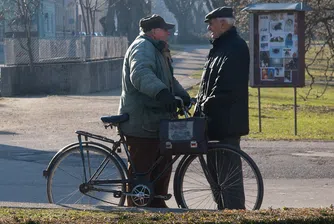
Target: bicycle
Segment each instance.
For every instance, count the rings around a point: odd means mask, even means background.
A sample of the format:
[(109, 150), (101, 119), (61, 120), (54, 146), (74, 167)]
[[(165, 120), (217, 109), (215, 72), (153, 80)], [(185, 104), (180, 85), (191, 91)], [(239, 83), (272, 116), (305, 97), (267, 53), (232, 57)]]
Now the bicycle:
[[(215, 141), (208, 141), (208, 154), (189, 155), (191, 154), (176, 155), (159, 176), (150, 183), (144, 177), (153, 170), (163, 157), (162, 154), (147, 173), (137, 173), (134, 166), (134, 178), (129, 178), (126, 162), (117, 154), (124, 150), (129, 163), (133, 164), (130, 158), (125, 136), (119, 130), (119, 140), (115, 140), (83, 131), (76, 131), (78, 142), (69, 145), (59, 150), (49, 163), (47, 169), (43, 171), (43, 175), (47, 180), (47, 195), (49, 203), (64, 204), (108, 204), (120, 206), (124, 206), (126, 196), (131, 198), (136, 206), (141, 207), (148, 205), (153, 198), (161, 198), (168, 201), (173, 195), (155, 195), (152, 189), (152, 184), (182, 156), (176, 169), (174, 177), (173, 191), (177, 205), (181, 208), (196, 209), (224, 209), (224, 194), (234, 188), (238, 182), (243, 181), (244, 187), (246, 209), (259, 209), (262, 203), (264, 190), (262, 176), (255, 162), (243, 151)], [(237, 175), (235, 167), (232, 162), (224, 166), (228, 168), (222, 181), (217, 172), (216, 182), (208, 170), (207, 155), (218, 152), (222, 155), (227, 152), (239, 156), (242, 161), (242, 179), (228, 181)], [(100, 117), (106, 128), (118, 127), (120, 123), (125, 122), (129, 118), (127, 114), (114, 116)], [(181, 100), (181, 110), (187, 117), (190, 107), (186, 108)], [(133, 185), (132, 192), (127, 191), (127, 185)], [(111, 143), (111, 147), (107, 146), (99, 142)], [(210, 166), (217, 168), (219, 164), (210, 164)], [(216, 202), (219, 197), (222, 203)], [(74, 185), (69, 181), (75, 181)]]

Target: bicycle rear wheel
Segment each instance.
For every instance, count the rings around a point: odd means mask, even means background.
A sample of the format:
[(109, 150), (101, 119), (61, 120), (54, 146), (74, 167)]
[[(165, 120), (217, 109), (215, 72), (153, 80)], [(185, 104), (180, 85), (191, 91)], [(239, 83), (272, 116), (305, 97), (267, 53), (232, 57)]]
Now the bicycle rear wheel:
[[(50, 166), (47, 181), (47, 195), (50, 203), (63, 204), (79, 204), (102, 205), (111, 204), (121, 206), (124, 204), (125, 196), (121, 195), (114, 197), (114, 192), (125, 192), (126, 188), (125, 179), (125, 172), (120, 164), (119, 158), (116, 158), (105, 150), (99, 148), (91, 145), (83, 145), (84, 165), (83, 162), (79, 146), (71, 148), (61, 153)], [(105, 180), (112, 180), (118, 183), (106, 183)], [(84, 173), (84, 166), (85, 168), (86, 173)], [(103, 181), (99, 183), (96, 181)]]
[[(200, 209), (219, 210), (227, 208), (234, 209), (233, 208), (254, 210), (260, 208), (263, 198), (263, 182), (261, 174), (255, 162), (244, 152), (233, 148), (227, 145), (216, 144), (209, 146), (208, 154), (197, 156), (190, 156), (180, 163), (177, 169), (174, 179), (174, 192), (178, 205), (183, 208), (194, 209)], [(241, 165), (233, 162), (236, 157), (241, 159)], [(234, 158), (231, 161), (231, 156)], [(208, 157), (210, 158), (209, 164)]]

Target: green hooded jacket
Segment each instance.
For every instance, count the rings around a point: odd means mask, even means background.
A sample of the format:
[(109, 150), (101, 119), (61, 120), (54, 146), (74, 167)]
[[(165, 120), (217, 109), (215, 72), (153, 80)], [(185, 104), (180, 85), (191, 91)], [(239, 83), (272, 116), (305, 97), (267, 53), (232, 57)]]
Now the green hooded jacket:
[(182, 97), (189, 96), (173, 75), (173, 70), (170, 61), (169, 52), (166, 53), (165, 42), (154, 40), (147, 36), (143, 35), (137, 37), (135, 41), (131, 44), (126, 53), (123, 64), (122, 77), (122, 93), (120, 99), (119, 114), (129, 113), (129, 120), (120, 125), (120, 129), (125, 135), (137, 137), (150, 138), (158, 138), (159, 130), (159, 124), (161, 119), (167, 119), (171, 118), (171, 114), (166, 111), (163, 104), (156, 100), (156, 96), (162, 89), (167, 89), (175, 95)]

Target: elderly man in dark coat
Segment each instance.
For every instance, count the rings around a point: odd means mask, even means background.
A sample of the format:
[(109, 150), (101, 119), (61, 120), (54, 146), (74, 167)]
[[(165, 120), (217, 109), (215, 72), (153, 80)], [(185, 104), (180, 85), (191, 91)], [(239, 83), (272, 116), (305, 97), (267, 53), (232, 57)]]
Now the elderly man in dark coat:
[[(208, 123), (208, 136), (210, 140), (218, 140), (223, 143), (228, 144), (236, 148), (240, 148), (240, 137), (249, 133), (248, 90), (249, 67), (250, 61), (249, 50), (247, 44), (238, 34), (234, 25), (235, 21), (232, 8), (228, 7), (222, 7), (214, 10), (206, 15), (205, 21), (211, 34), (212, 42), (213, 46), (209, 53), (207, 60), (205, 64), (197, 100), (195, 112), (195, 116), (203, 116), (207, 117)], [(226, 195), (214, 193), (218, 208), (245, 209), (245, 201), (241, 163), (240, 157), (224, 153), (217, 155), (208, 155), (208, 164), (219, 164), (223, 167), (211, 167), (210, 171), (217, 180), (224, 180), (226, 185), (226, 178), (228, 170), (227, 163), (232, 164), (237, 175), (230, 177), (228, 181), (233, 182), (233, 186)], [(223, 169), (223, 172), (217, 172)]]

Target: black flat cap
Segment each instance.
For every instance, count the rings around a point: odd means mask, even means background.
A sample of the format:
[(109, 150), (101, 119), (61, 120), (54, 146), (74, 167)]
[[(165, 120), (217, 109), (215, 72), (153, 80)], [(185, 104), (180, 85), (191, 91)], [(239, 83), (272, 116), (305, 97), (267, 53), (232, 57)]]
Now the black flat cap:
[(220, 7), (208, 13), (205, 17), (205, 18), (204, 22), (208, 22), (210, 19), (219, 18), (234, 18), (233, 11), (234, 10), (230, 7), (227, 7), (223, 6), (225, 7)]
[(158, 28), (166, 29), (168, 30), (174, 28), (175, 25), (170, 23), (166, 23), (162, 17), (156, 14), (153, 14), (153, 15), (146, 17), (142, 18), (139, 22), (139, 26), (143, 29), (144, 32), (150, 31), (151, 29)]

